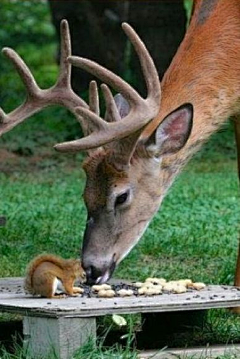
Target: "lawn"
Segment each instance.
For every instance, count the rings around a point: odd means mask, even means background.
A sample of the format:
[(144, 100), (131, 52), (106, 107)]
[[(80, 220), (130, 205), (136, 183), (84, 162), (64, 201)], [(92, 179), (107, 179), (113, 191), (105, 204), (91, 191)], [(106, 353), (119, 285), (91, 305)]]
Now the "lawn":
[[(211, 160), (202, 158), (191, 162), (175, 183), (141, 241), (126, 259), (121, 264), (116, 272), (116, 276), (134, 279), (142, 279), (147, 276), (164, 276), (169, 279), (178, 277), (180, 272), (182, 277), (192, 277), (196, 280), (202, 280), (208, 283), (221, 283), (228, 284), (232, 283), (236, 256), (240, 214), (236, 162), (232, 159), (221, 161), (216, 158)], [(1, 229), (0, 245), (1, 249), (0, 276), (7, 276), (23, 275), (25, 267), (30, 258), (43, 251), (50, 251), (66, 257), (75, 256), (79, 254), (85, 224), (86, 214), (82, 197), (84, 182), (84, 173), (81, 168), (81, 158), (68, 156), (58, 162), (56, 157), (61, 155), (54, 155), (49, 157), (33, 156), (26, 157), (12, 154), (5, 165), (1, 159), (1, 165), (3, 169), (0, 174), (1, 188), (1, 194), (0, 213), (7, 216), (8, 220), (7, 226)], [(6, 152), (2, 150), (6, 158)]]
[[(63, 109), (53, 108), (41, 113), (4, 136), (0, 143), (0, 214), (7, 217), (7, 227), (0, 227), (0, 277), (23, 276), (27, 264), (31, 258), (44, 251), (58, 254), (66, 258), (79, 256), (86, 217), (86, 213), (82, 197), (85, 178), (81, 167), (82, 155), (72, 156), (57, 154), (52, 148), (54, 143), (80, 135), (79, 128), (72, 117)], [(170, 280), (189, 277), (196, 281), (203, 281), (210, 284), (233, 284), (240, 223), (239, 187), (237, 178), (235, 145), (232, 126), (228, 125), (225, 130), (221, 131), (212, 138), (187, 166), (175, 183), (166, 198), (159, 212), (155, 217), (140, 242), (120, 265), (113, 276), (120, 278), (140, 280), (150, 276), (160, 276)], [(52, 85), (57, 75), (57, 67), (55, 63), (56, 46), (53, 29), (50, 24), (48, 11), (44, 2), (33, 1), (33, 7), (29, 1), (22, 1), (21, 13), (26, 23), (19, 30), (12, 6), (21, 6), (19, 1), (14, 3), (2, 0), (8, 15), (7, 25), (0, 33), (1, 44), (12, 46), (18, 50), (31, 66), (37, 79), (43, 87)], [(239, 342), (240, 323), (239, 318), (224, 310), (209, 311), (204, 327), (199, 329), (189, 338), (181, 338), (181, 344), (199, 345), (197, 344)], [(20, 104), (23, 98), (24, 90), (10, 64), (2, 58), (0, 82), (0, 101), (6, 111)], [(101, 342), (96, 349), (90, 343), (77, 354), (75, 358), (135, 358), (137, 352), (131, 349), (129, 344), (126, 348), (116, 347), (107, 350), (101, 347)], [(5, 359), (14, 358), (26, 358), (25, 354), (19, 348), (14, 355), (10, 355), (3, 347), (0, 356)], [(26, 35), (33, 26), (26, 19), (29, 10), (26, 6), (31, 7), (32, 21), (36, 21), (35, 30), (26, 41)], [(136, 326), (136, 318), (127, 317), (130, 331)], [(40, 15), (42, 23), (37, 20)], [(105, 327), (110, 323), (108, 318)]]
[[(211, 159), (206, 159), (204, 152), (192, 161), (174, 184), (161, 209), (154, 219), (140, 242), (115, 272), (115, 277), (129, 279), (143, 279), (149, 276), (162, 276), (168, 279), (173, 279), (189, 277), (197, 281), (216, 284), (232, 284), (237, 250), (240, 211), (236, 167), (236, 161), (229, 159), (220, 160), (220, 156), (215, 156)], [(0, 273), (2, 277), (23, 275), (27, 263), (34, 256), (44, 251), (58, 254), (64, 257), (78, 256), (85, 224), (86, 213), (81, 196), (84, 184), (84, 174), (81, 168), (81, 158), (63, 158), (57, 162), (57, 156), (49, 152), (49, 159), (31, 156), (27, 157), (16, 155), (0, 165), (5, 169), (0, 173), (1, 189), (0, 213), (7, 216), (8, 220), (7, 226), (0, 229), (0, 244), (1, 252)], [(240, 320), (225, 310), (210, 311), (204, 327), (197, 331), (194, 336), (182, 339), (184, 343), (196, 344), (239, 342)], [(93, 349), (90, 357), (94, 358)], [(125, 348), (122, 353), (127, 353)], [(176, 343), (180, 342), (176, 337)]]

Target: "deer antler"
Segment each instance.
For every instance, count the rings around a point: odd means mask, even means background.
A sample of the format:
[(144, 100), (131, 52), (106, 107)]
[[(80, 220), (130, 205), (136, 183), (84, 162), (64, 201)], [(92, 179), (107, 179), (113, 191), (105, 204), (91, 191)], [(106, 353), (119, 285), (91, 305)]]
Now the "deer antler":
[(121, 26), (132, 43), (139, 57), (144, 77), (147, 85), (148, 95), (146, 99), (142, 98), (132, 87), (118, 76), (94, 62), (87, 59), (74, 56), (68, 57), (71, 64), (81, 68), (89, 72), (108, 84), (123, 95), (130, 105), (130, 111), (127, 116), (120, 121), (116, 121), (119, 117), (118, 111), (115, 104), (113, 97), (108, 87), (104, 83), (101, 87), (105, 98), (107, 110), (107, 118), (112, 120), (107, 122), (97, 114), (84, 107), (79, 107), (75, 109), (76, 114), (79, 115), (79, 120), (84, 128), (86, 119), (92, 131), (88, 136), (80, 139), (55, 145), (56, 149), (63, 152), (86, 150), (102, 146), (113, 141), (119, 140), (137, 133), (139, 137), (140, 132), (158, 113), (160, 106), (161, 92), (158, 74), (152, 59), (145, 46), (136, 33), (128, 24), (125, 23)]
[(61, 51), (60, 72), (59, 77), (55, 85), (48, 89), (40, 89), (26, 64), (15, 51), (9, 48), (3, 49), (3, 53), (12, 61), (25, 86), (27, 93), (27, 97), (24, 103), (7, 115), (0, 107), (0, 136), (13, 128), (24, 120), (40, 110), (48, 106), (57, 104), (65, 107), (75, 114), (75, 108), (83, 107), (87, 109), (88, 105), (78, 96), (73, 91), (71, 87), (71, 65), (68, 61), (68, 58), (71, 54), (71, 46), (69, 29), (67, 21), (63, 20), (61, 23)]

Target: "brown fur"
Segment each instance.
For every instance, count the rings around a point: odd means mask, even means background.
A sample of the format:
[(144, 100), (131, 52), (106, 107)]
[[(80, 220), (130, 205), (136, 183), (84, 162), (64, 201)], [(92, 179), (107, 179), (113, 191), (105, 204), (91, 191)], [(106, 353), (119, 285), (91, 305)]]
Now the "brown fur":
[(107, 153), (104, 149), (100, 148), (101, 149), (96, 149), (96, 150), (91, 152), (89, 156), (87, 156), (82, 165), (83, 168), (85, 172), (90, 172), (98, 166), (104, 159)]
[(34, 258), (30, 263), (27, 269), (24, 285), (25, 290), (29, 293), (35, 295), (40, 295), (43, 297), (51, 298), (55, 297), (53, 290), (53, 283), (56, 278), (61, 280), (63, 285), (65, 289), (65, 294), (73, 295), (78, 293), (79, 289), (74, 287), (74, 281), (78, 278), (84, 281), (85, 274), (82, 268), (80, 260), (72, 259), (64, 259), (54, 255), (48, 254), (43, 254)]
[(88, 159), (84, 161), (83, 168), (85, 171), (87, 176), (86, 185), (84, 193), (84, 197), (85, 201), (88, 205), (89, 212), (95, 212), (105, 206), (108, 193), (108, 189), (117, 181), (121, 182), (123, 180), (128, 176), (126, 172), (118, 170), (114, 165), (112, 161), (112, 154), (110, 150), (106, 153), (103, 149), (101, 152), (93, 152)]
[[(197, 0), (195, 3), (196, 8), (191, 21), (190, 26), (180, 47), (162, 81), (162, 99), (160, 112), (156, 119), (149, 124), (143, 134), (143, 137), (148, 137), (160, 123), (165, 116), (175, 108), (186, 102), (192, 103), (194, 107), (194, 123), (191, 137), (184, 149), (177, 154), (164, 159), (164, 162), (179, 162), (179, 158), (183, 159), (189, 159), (209, 137), (213, 133), (219, 129), (230, 116), (240, 112), (240, 14), (240, 4), (238, 0), (233, 0), (229, 1), (219, 0), (218, 5), (212, 10), (211, 23), (207, 22), (200, 26), (196, 26), (199, 10), (202, 0)], [(189, 44), (191, 44), (191, 49), (187, 51)], [(181, 163), (187, 163), (185, 160)]]
[[(211, 134), (218, 130), (229, 117), (240, 112), (240, 0), (194, 0), (194, 11), (187, 33), (162, 81), (162, 97), (160, 110), (158, 115), (144, 130), (132, 157), (130, 166), (126, 167), (124, 178), (120, 178), (117, 171), (108, 171), (104, 163), (104, 154), (101, 158), (101, 162), (96, 163), (95, 158), (87, 168), (87, 182), (84, 197), (91, 223), (84, 244), (84, 260), (97, 268), (106, 268), (114, 257), (118, 263), (137, 242), (149, 222), (158, 209), (169, 188), (177, 175), (195, 152), (201, 147)], [(178, 153), (162, 157), (159, 162), (154, 159), (145, 146), (146, 142), (166, 116), (184, 103), (192, 103), (194, 110), (193, 129), (187, 144)], [(131, 203), (125, 208), (116, 210), (114, 202), (118, 194), (130, 188), (132, 193)], [(114, 165), (118, 168), (117, 159)], [(105, 154), (106, 160), (109, 155)]]

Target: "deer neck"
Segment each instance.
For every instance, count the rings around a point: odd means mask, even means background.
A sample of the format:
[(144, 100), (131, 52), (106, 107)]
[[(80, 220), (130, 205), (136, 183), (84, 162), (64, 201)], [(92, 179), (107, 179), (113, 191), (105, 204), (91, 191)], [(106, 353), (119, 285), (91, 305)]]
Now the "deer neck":
[(192, 103), (194, 110), (193, 127), (191, 135), (185, 147), (175, 155), (166, 156), (162, 162), (164, 192), (166, 192), (176, 176), (196, 151), (200, 149), (207, 139), (223, 125), (228, 118), (240, 112), (240, 2), (235, 0), (227, 2), (223, 0), (217, 1), (213, 0), (205, 1), (200, 0), (195, 2), (195, 7), (189, 28), (186, 35), (162, 81), (162, 95), (161, 108), (158, 116), (150, 124), (145, 131), (144, 135), (149, 136), (169, 113), (179, 106), (185, 103)]
[[(209, 89), (208, 94), (204, 93), (199, 99), (196, 98), (189, 101), (189, 102), (193, 103), (194, 109), (193, 129), (190, 137), (184, 148), (174, 155), (170, 155), (163, 158), (161, 168), (163, 175), (163, 184), (166, 191), (172, 183), (174, 179), (177, 175), (197, 151), (200, 150), (204, 143), (208, 140), (210, 136), (223, 126), (230, 116), (234, 114), (235, 110), (234, 110), (238, 105), (237, 99), (229, 94), (227, 90), (215, 88), (217, 89)], [(181, 103), (187, 102), (186, 100)]]

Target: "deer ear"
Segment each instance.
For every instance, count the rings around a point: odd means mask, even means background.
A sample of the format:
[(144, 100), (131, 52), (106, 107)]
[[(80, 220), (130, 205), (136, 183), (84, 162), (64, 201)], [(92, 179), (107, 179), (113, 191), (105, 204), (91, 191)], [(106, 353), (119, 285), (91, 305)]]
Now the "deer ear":
[(119, 93), (114, 96), (114, 100), (119, 113), (121, 119), (125, 117), (129, 114), (130, 110), (130, 107), (128, 101)]
[(191, 103), (186, 103), (175, 110), (165, 117), (158, 127), (153, 133), (148, 140), (146, 144), (146, 148), (149, 153), (156, 157), (165, 156), (163, 155), (173, 154), (177, 152), (184, 147), (190, 135), (192, 127), (193, 119), (193, 107)]

